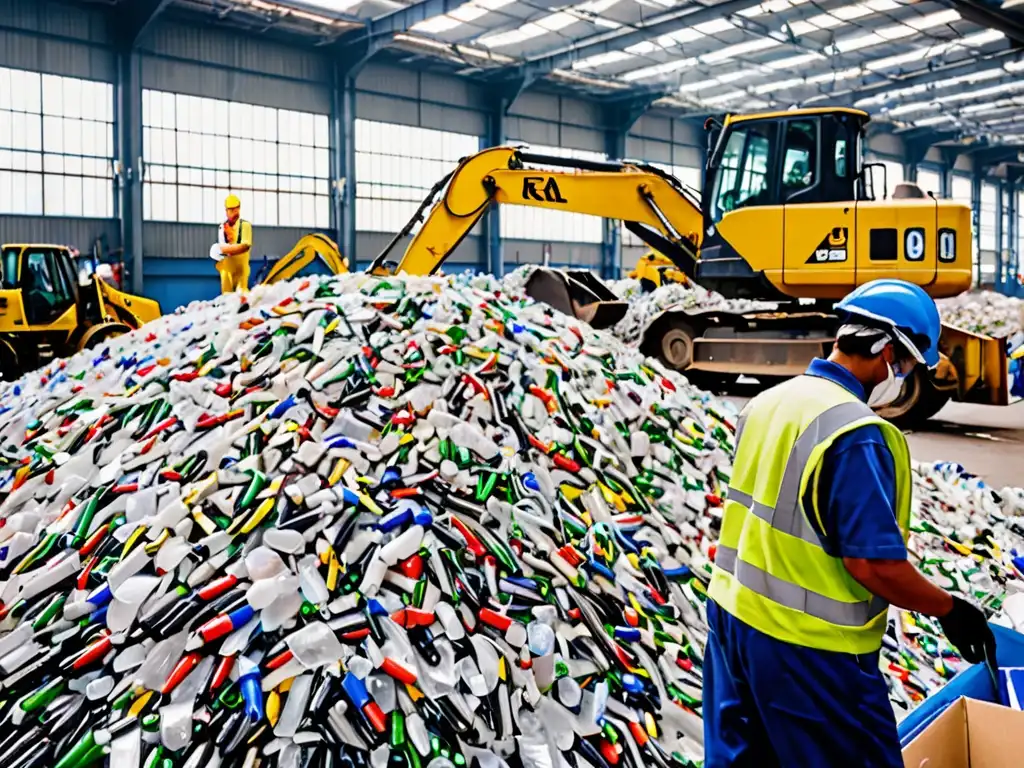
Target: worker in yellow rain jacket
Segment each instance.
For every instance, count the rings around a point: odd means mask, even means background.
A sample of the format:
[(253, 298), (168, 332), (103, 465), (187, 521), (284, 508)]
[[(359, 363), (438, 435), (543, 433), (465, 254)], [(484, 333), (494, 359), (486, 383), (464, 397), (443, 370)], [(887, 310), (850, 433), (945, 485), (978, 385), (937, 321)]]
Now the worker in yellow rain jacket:
[(738, 419), (736, 452), (708, 595), (704, 680), (705, 768), (768, 768), (903, 767), (896, 721), (879, 664), (889, 605), (937, 617), (947, 639), (968, 662), (995, 661), (995, 640), (980, 608), (933, 585), (907, 559), (906, 541), (911, 515), (912, 473), (907, 443), (901, 431), (873, 413), (872, 407), (892, 402), (902, 391), (901, 380), (918, 366), (933, 367), (939, 362), (938, 343), (941, 325), (935, 302), (919, 287), (900, 280), (875, 280), (856, 289), (835, 306), (842, 322), (830, 358), (813, 360), (806, 373), (762, 393), (749, 402)]
[(215, 261), (220, 277), (222, 293), (248, 290), (250, 271), (249, 259), (253, 240), (251, 223), (240, 218), (241, 203), (237, 195), (231, 194), (225, 199), (226, 219), (218, 228), (218, 242), (211, 248), (211, 256)]

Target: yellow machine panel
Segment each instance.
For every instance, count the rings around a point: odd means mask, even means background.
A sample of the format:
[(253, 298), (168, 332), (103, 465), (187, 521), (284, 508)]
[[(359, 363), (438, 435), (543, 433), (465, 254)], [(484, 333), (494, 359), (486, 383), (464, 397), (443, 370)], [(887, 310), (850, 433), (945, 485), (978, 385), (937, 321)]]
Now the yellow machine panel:
[(936, 246), (937, 240), (936, 201), (930, 198), (913, 199), (862, 201), (857, 204), (858, 278), (861, 282), (887, 277), (898, 277), (925, 287), (931, 286), (935, 281), (937, 262)]
[(849, 203), (814, 203), (799, 205), (785, 205), (785, 226), (784, 281), (787, 291), (793, 295), (814, 298), (840, 298), (857, 285), (857, 237), (854, 206)]
[(751, 254), (748, 263), (755, 272), (764, 271), (769, 280), (781, 279), (781, 271), (784, 241), (782, 206), (764, 206), (743, 208), (726, 213), (717, 226), (718, 234), (723, 238), (741, 255)]
[(939, 298), (955, 296), (971, 288), (973, 276), (972, 268), (973, 242), (971, 212), (968, 206), (941, 199), (937, 205), (937, 237), (936, 241), (937, 263), (936, 279), (928, 292), (934, 297)]
[(25, 330), (26, 321), (21, 292), (17, 290), (0, 290), (0, 333), (9, 333)]

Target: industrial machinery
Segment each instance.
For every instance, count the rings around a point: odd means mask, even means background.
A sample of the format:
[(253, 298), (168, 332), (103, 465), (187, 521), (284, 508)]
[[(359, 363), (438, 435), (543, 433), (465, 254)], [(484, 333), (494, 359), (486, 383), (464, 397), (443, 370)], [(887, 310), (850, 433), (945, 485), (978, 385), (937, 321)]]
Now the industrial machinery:
[(655, 250), (650, 250), (639, 258), (637, 263), (628, 275), (631, 279), (639, 280), (643, 292), (651, 292), (663, 285), (673, 283), (688, 284), (688, 279), (685, 273), (677, 267), (673, 261), (663, 254)]
[(82, 349), (97, 347), (108, 339), (126, 333), (159, 316), (161, 311), (157, 302), (120, 291), (94, 274), (82, 279), (69, 247), (58, 245), (0, 245), (0, 378), (8, 379), (44, 364), (53, 358), (70, 355)]
[(279, 259), (271, 266), (266, 266), (266, 274), (260, 279), (257, 275), (257, 284), (271, 284), (296, 277), (302, 270), (317, 264), (321, 265), (331, 274), (341, 274), (349, 271), (349, 263), (347, 258), (343, 256), (335, 242), (324, 234), (314, 233), (303, 236), (296, 244), (289, 253)]
[[(969, 206), (920, 194), (913, 185), (900, 185), (894, 198), (876, 194), (872, 164), (861, 164), (862, 145), (868, 114), (856, 109), (826, 108), (727, 117), (723, 123), (708, 120), (708, 162), (702, 199), (669, 174), (649, 164), (628, 161), (596, 162), (540, 155), (509, 147), (491, 148), (465, 159), (432, 189), (413, 217), (371, 267), (386, 272), (390, 250), (422, 221), (396, 268), (414, 274), (432, 274), (494, 203), (531, 206), (618, 219), (651, 248), (668, 257), (684, 276), (727, 297), (780, 302), (778, 311), (753, 313), (669, 310), (648, 327), (642, 348), (673, 368), (718, 376), (744, 374), (766, 378), (800, 374), (812, 358), (829, 352), (838, 322), (831, 305), (854, 287), (877, 278), (895, 277), (919, 284), (934, 298), (954, 296), (968, 289), (972, 279), (971, 215)], [(937, 371), (918, 370), (885, 416), (907, 423), (932, 416), (949, 398), (1000, 405), (1008, 400), (1006, 355), (1000, 341), (948, 327), (942, 339), (943, 362)], [(531, 295), (566, 311), (576, 311), (603, 297), (583, 280), (550, 270), (537, 270), (528, 286)], [(620, 313), (589, 309), (590, 316), (607, 320)]]

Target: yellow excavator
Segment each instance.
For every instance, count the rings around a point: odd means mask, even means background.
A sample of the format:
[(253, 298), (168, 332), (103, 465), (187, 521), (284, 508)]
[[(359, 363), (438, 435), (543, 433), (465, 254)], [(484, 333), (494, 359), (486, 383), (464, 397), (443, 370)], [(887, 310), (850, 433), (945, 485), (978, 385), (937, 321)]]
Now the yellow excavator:
[(336, 243), (326, 235), (319, 233), (304, 235), (289, 252), (275, 262), (272, 266), (268, 265), (266, 275), (256, 281), (260, 284), (271, 284), (294, 278), (303, 270), (316, 264), (322, 265), (331, 274), (341, 274), (349, 271), (349, 261), (341, 253)]
[(689, 281), (685, 273), (677, 267), (671, 259), (657, 251), (652, 249), (639, 258), (633, 269), (628, 273), (628, 277), (639, 281), (643, 292), (647, 293), (652, 292), (662, 285), (675, 283), (686, 285)]
[(0, 379), (9, 379), (45, 364), (51, 359), (70, 355), (82, 349), (95, 348), (112, 338), (128, 332), (161, 315), (159, 304), (152, 300), (120, 291), (94, 274), (83, 279), (68, 246), (37, 244), (5, 244), (0, 247)]
[[(925, 195), (913, 184), (900, 184), (889, 199), (883, 165), (860, 162), (868, 114), (852, 108), (825, 108), (730, 116), (722, 122), (708, 120), (708, 159), (702, 198), (664, 171), (646, 163), (626, 161), (595, 162), (542, 155), (511, 147), (490, 148), (463, 160), (453, 172), (437, 182), (410, 221), (370, 267), (379, 273), (431, 274), (460, 243), (491, 204), (528, 206), (618, 219), (652, 249), (667, 257), (686, 278), (727, 297), (779, 302), (777, 311), (750, 313), (668, 310), (648, 326), (641, 348), (673, 368), (711, 377), (744, 374), (765, 378), (800, 374), (812, 358), (829, 352), (838, 322), (831, 305), (854, 287), (876, 278), (895, 277), (919, 284), (934, 298), (954, 296), (970, 288), (972, 277), (971, 211), (966, 205)], [(931, 417), (949, 398), (989, 404), (1008, 402), (1007, 361), (1001, 341), (946, 326), (941, 340), (942, 362), (936, 371), (917, 370), (898, 399), (883, 415), (907, 424)], [(533, 296), (602, 328), (620, 319), (626, 308), (594, 275), (537, 269), (526, 288)], [(389, 260), (391, 249), (422, 222), (397, 265)], [(882, 191), (875, 190), (877, 176), (882, 175)]]

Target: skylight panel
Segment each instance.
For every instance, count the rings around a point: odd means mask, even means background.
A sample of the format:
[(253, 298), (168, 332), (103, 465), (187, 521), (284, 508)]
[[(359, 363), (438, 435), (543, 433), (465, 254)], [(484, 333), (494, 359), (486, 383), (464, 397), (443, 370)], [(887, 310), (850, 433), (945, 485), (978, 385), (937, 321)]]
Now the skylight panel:
[(628, 82), (655, 77), (677, 71), (684, 68), (697, 64), (697, 58), (690, 57), (690, 58), (677, 60), (663, 63), (629, 71), (621, 75), (621, 79)]
[(483, 16), (490, 11), (497, 10), (516, 1), (514, 0), (471, 0), (448, 13), (429, 18), (415, 24), (410, 28), (410, 32), (436, 34), (448, 31), (457, 27), (464, 23), (471, 22)]
[(846, 53), (872, 46), (890, 40), (894, 40), (912, 36), (915, 30), (920, 31), (950, 23), (961, 18), (956, 11), (946, 10), (914, 18), (867, 33), (837, 40), (834, 44), (826, 49), (826, 53)]
[(710, 63), (725, 61), (740, 56), (780, 46), (780, 42), (770, 38), (759, 38), (725, 47), (719, 50), (700, 56), (701, 62)]
[(701, 99), (702, 104), (711, 105), (721, 104), (739, 99), (744, 99), (749, 96), (744, 90), (734, 90), (706, 98)]
[(573, 64), (572, 68), (576, 70), (580, 70), (593, 68), (633, 58), (632, 55), (624, 51), (609, 51), (581, 59)]
[(659, 49), (659, 46), (650, 41), (642, 41), (634, 45), (628, 47), (624, 49), (626, 53), (637, 55), (645, 55)]
[(808, 0), (764, 0), (766, 1), (751, 6), (738, 12), (737, 14), (746, 18), (751, 18), (772, 13), (776, 13), (805, 4)]
[(804, 78), (791, 78), (789, 79), (768, 83), (755, 87), (754, 92), (759, 95), (773, 92), (777, 90), (783, 90), (807, 84)]
[(950, 24), (960, 20), (961, 16), (956, 10), (949, 9), (940, 11), (922, 16), (909, 18), (902, 23), (919, 31), (942, 25)]
[(851, 52), (882, 43), (886, 40), (877, 33), (871, 33), (844, 38), (835, 42), (828, 50), (837, 53), (842, 53)]
[(816, 53), (806, 53), (775, 60), (764, 63), (764, 66), (774, 70), (799, 68), (809, 63), (822, 60), (826, 58), (824, 55)]
[(824, 73), (806, 78), (808, 84), (819, 84), (829, 82), (836, 82), (860, 76), (864, 73), (859, 67), (848, 68), (848, 69)]
[(953, 118), (948, 115), (942, 114), (934, 116), (922, 118), (913, 121), (914, 125), (924, 127), (943, 123), (944, 122), (952, 122)]
[(721, 18), (698, 24), (692, 28), (704, 35), (710, 35), (719, 34), (735, 28), (735, 24), (727, 19)]
[(894, 117), (905, 114), (909, 114), (933, 108), (935, 102), (931, 100), (927, 101), (905, 103), (886, 112), (887, 115)]
[(555, 12), (523, 25), (516, 29), (483, 36), (476, 42), (491, 48), (520, 43), (547, 33), (559, 31), (578, 21), (590, 21), (600, 26), (615, 28), (620, 25), (616, 22), (606, 19), (596, 19), (588, 17), (606, 10), (616, 4), (620, 0), (593, 0), (564, 10)]

